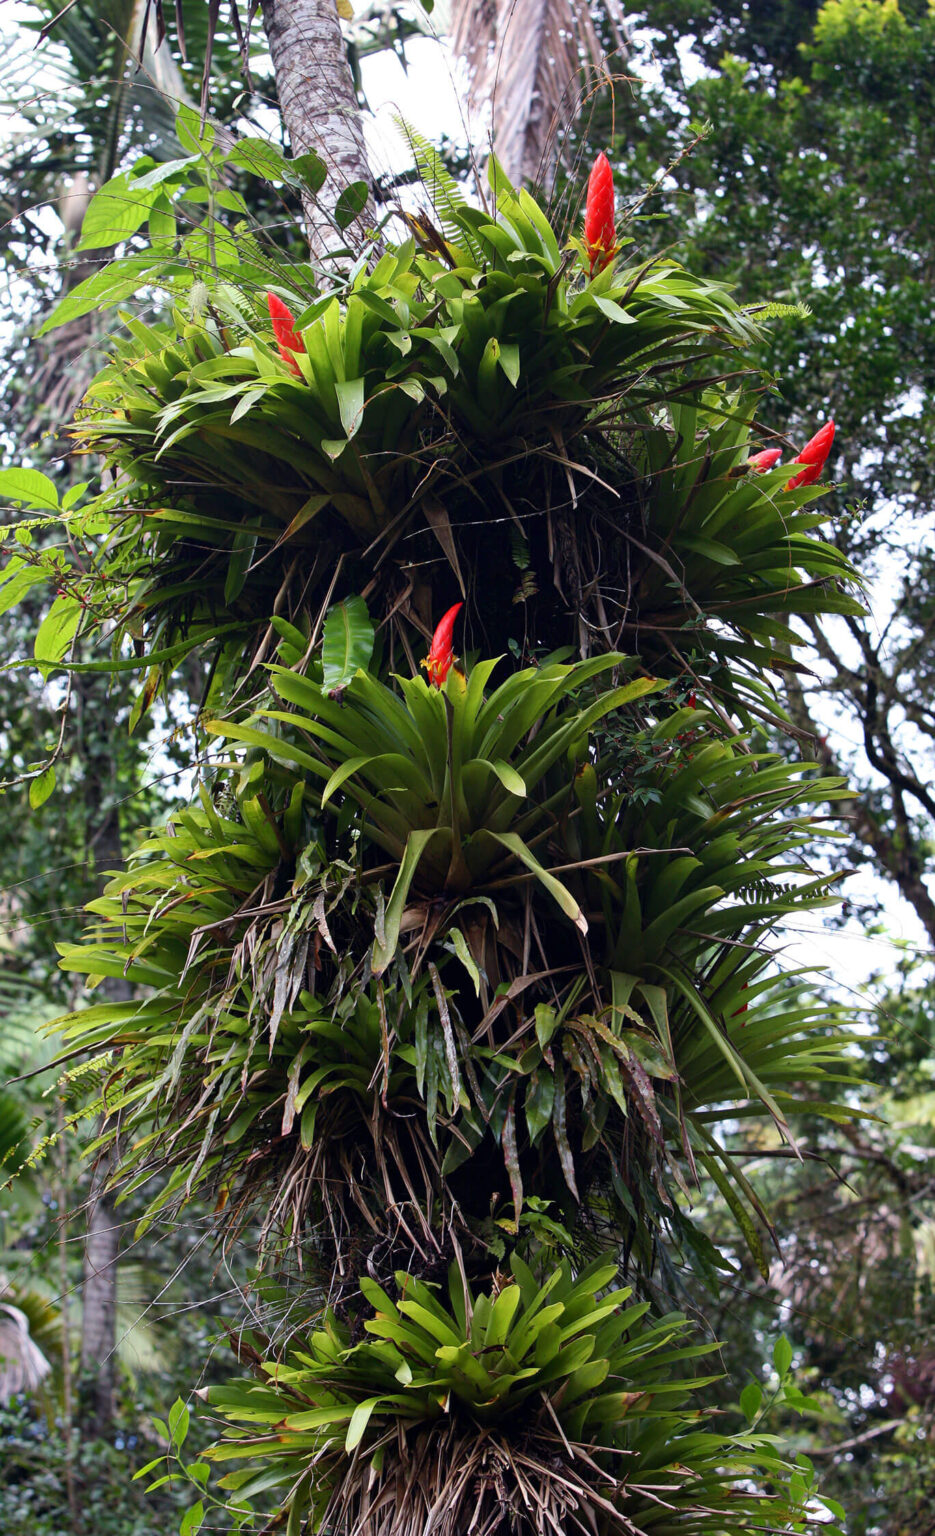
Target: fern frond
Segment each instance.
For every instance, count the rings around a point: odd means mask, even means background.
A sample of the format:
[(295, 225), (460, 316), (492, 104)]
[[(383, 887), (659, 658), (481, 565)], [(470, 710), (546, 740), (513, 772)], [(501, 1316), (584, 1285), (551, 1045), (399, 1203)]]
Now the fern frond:
[(469, 206), (458, 183), (445, 166), (435, 146), (399, 114), (394, 114), (394, 121), (410, 147), (420, 179), (425, 187), (446, 239), (456, 245), (466, 245), (477, 263), (482, 264), (483, 254), (464, 218)]

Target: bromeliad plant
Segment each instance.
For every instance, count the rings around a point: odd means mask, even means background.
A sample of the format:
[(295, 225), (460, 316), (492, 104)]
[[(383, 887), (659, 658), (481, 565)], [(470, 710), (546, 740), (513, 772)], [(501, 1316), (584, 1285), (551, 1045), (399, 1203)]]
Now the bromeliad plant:
[[(263, 1348), (262, 1381), (216, 1390), (211, 1402), (228, 1424), (215, 1458), (245, 1463), (226, 1480), (235, 1503), (335, 1536), (495, 1529), (648, 1532), (805, 1529), (813, 1506), (766, 1444), (701, 1428), (682, 1323), (611, 1292), (617, 1262), (584, 1269), (585, 1251), (625, 1252), (648, 1296), (660, 1251), (689, 1232), (697, 1187), (719, 1191), (760, 1263), (767, 1216), (734, 1151), (735, 1128), (758, 1116), (761, 1136), (791, 1141), (801, 1112), (847, 1113), (829, 1100), (845, 1047), (837, 1022), (778, 967), (770, 938), (783, 918), (829, 900), (830, 883), (807, 866), (812, 811), (841, 789), (765, 751), (757, 730), (785, 719), (769, 680), (796, 663), (797, 617), (854, 611), (847, 559), (815, 534), (828, 428), (804, 449), (792, 479), (756, 421), (757, 395), (735, 384), (757, 319), (667, 259), (640, 263), (614, 218), (611, 166), (596, 166), (582, 237), (562, 246), (545, 213), (491, 161), (491, 203), (472, 209), (426, 145), (411, 137), (436, 213), (407, 217), (409, 237), (362, 256), (333, 291), (267, 258), (257, 237), (162, 239), (146, 277), (172, 301), (149, 325), (132, 314), (75, 427), (79, 450), (103, 454), (115, 487), (67, 519), (69, 546), (87, 548), (84, 575), (54, 559), (57, 602), (36, 652), (45, 668), (64, 663), (71, 638), (107, 626), (119, 665), (147, 668), (137, 718), (191, 650), (212, 662), (201, 725), (219, 755), (204, 757), (200, 802), (145, 839), (93, 908), (96, 925), (62, 960), (77, 973), (129, 978), (135, 996), (78, 1010), (64, 1022), (69, 1052), (90, 1051), (114, 1178), (154, 1220), (167, 1205), (211, 1195), (223, 1231), (247, 1233), (258, 1212), (268, 1267), (292, 1247), (304, 1266), (286, 1311), (308, 1324), (328, 1291), (335, 1307), (306, 1341)], [(36, 578), (22, 554), (3, 599)]]
[(510, 1274), (497, 1274), (492, 1289), (477, 1289), (452, 1265), (445, 1291), (401, 1271), (395, 1277), (395, 1297), (364, 1275), (353, 1327), (326, 1312), (319, 1329), (281, 1360), (263, 1358), (250, 1346), (241, 1353), (256, 1360), (258, 1380), (205, 1389), (202, 1396), (231, 1427), (210, 1457), (236, 1467), (222, 1479), (238, 1509), (275, 1488), (295, 1531), (307, 1517), (313, 1529), (352, 1531), (362, 1536), (413, 1536), (434, 1528), (449, 1536), (474, 1528), (486, 1536), (500, 1529), (604, 1531), (613, 1536), (683, 1531), (692, 1533), (794, 1528), (788, 1523), (804, 1521), (812, 1489), (801, 1482), (798, 1498), (756, 1490), (754, 1479), (782, 1480), (788, 1470), (765, 1435), (728, 1436), (702, 1428), (690, 1398), (715, 1378), (692, 1375), (692, 1362), (717, 1347), (686, 1343), (687, 1320), (678, 1313), (647, 1321), (648, 1303), (632, 1303), (630, 1289), (607, 1290), (617, 1278), (616, 1262), (597, 1261), (574, 1278), (567, 1263), (540, 1280), (515, 1253)]
[[(103, 1094), (107, 1141), (131, 1130), (130, 1189), (149, 1182), (154, 1161), (175, 1170), (146, 1216), (204, 1186), (248, 1216), (252, 1190), (266, 1208), (264, 1228), (300, 1242), (322, 1209), (349, 1235), (363, 1212), (372, 1224), (390, 1197), (433, 1248), (424, 1202), (447, 1203), (451, 1178), (464, 1165), (450, 1220), (466, 1245), (485, 1241), (493, 1191), (516, 1232), (528, 1193), (542, 1192), (587, 1225), (594, 1202), (671, 1219), (672, 1192), (706, 1168), (727, 1190), (760, 1267), (765, 1210), (717, 1136), (717, 1120), (760, 1113), (790, 1140), (789, 1117), (809, 1111), (844, 1042), (770, 977), (769, 929), (787, 913), (827, 902), (828, 881), (806, 877), (800, 851), (810, 829), (802, 804), (835, 795), (838, 787), (724, 741), (698, 741), (712, 717), (703, 709), (672, 710), (650, 678), (614, 686), (621, 656), (524, 670), (493, 688), (494, 662), (454, 669), (450, 614), (433, 637), (427, 671), (445, 683), (399, 678), (390, 687), (359, 668), (338, 692), (280, 662), (269, 667), (278, 694), (296, 709), (264, 711), (275, 727), (216, 723), (215, 730), (265, 755), (236, 770), (235, 820), (218, 814), (209, 794), (164, 837), (151, 838), (93, 908), (104, 922), (62, 962), (81, 973), (125, 975), (156, 989), (150, 999), (83, 1010), (67, 1024), (70, 1040), (123, 1055)], [(334, 1159), (349, 1136), (373, 1147), (352, 1187), (356, 1216), (340, 1195)], [(336, 636), (373, 630), (342, 608), (328, 618), (322, 674), (334, 680)], [(600, 753), (613, 726), (629, 732), (629, 779), (614, 782), (621, 749)], [(301, 665), (304, 637), (297, 633), (280, 648)], [(636, 730), (647, 708), (663, 718)], [(234, 798), (222, 775), (213, 796)], [(544, 963), (529, 969), (533, 942)]]
[[(267, 750), (274, 759), (306, 769), (324, 780), (319, 805), (356, 805), (361, 838), (389, 856), (397, 870), (374, 943), (372, 971), (381, 976), (396, 953), (404, 912), (412, 919), (415, 892), (426, 906), (423, 927), (427, 938), (453, 906), (488, 897), (526, 869), (583, 932), (588, 922), (565, 886), (544, 868), (532, 847), (550, 834), (568, 787), (563, 777), (556, 791), (550, 782), (552, 771), (569, 752), (585, 753), (590, 732), (600, 720), (659, 687), (648, 677), (603, 690), (588, 707), (576, 707), (575, 698), (589, 681), (630, 668), (627, 657), (612, 654), (571, 665), (548, 663), (516, 672), (485, 697), (485, 689), (498, 661), (477, 662), (468, 678), (455, 668), (443, 685), (397, 676), (395, 690), (359, 670), (337, 701), (321, 685), (282, 666), (271, 667), (275, 691), (298, 710), (262, 712), (290, 729), (279, 739), (250, 725), (208, 722), (207, 729)], [(314, 753), (291, 742), (296, 732), (310, 740)], [(429, 655), (429, 674), (440, 679), (440, 667)]]
[[(86, 515), (108, 515), (110, 534), (93, 548), (93, 576), (69, 584), (74, 609), (145, 641), (164, 676), (192, 641), (223, 625), (224, 665), (238, 670), (261, 648), (272, 611), (297, 621), (304, 605), (366, 589), (405, 645), (410, 621), (438, 608), (410, 577), (442, 557), (448, 572), (431, 580), (435, 596), (466, 598), (473, 632), (490, 656), (507, 650), (510, 639), (547, 634), (546, 645), (640, 652), (655, 674), (679, 675), (689, 659), (729, 690), (733, 661), (761, 670), (785, 643), (791, 611), (847, 612), (854, 604), (840, 589), (850, 570), (838, 552), (811, 539), (810, 493), (747, 468), (757, 397), (728, 395), (717, 380), (758, 333), (758, 322), (713, 283), (698, 280), (669, 259), (624, 264), (633, 237), (615, 232), (609, 164), (590, 210), (579, 263), (561, 246), (543, 211), (491, 161), (491, 204), (471, 209), (426, 144), (411, 136), (418, 160), (434, 189), (441, 228), (412, 219), (413, 235), (372, 263), (358, 262), (344, 289), (318, 295), (303, 270), (278, 272), (253, 238), (220, 240), (217, 277), (192, 283), (200, 245), (186, 242), (150, 276), (167, 289), (173, 309), (153, 325), (126, 314), (126, 335), (88, 393), (76, 434), (79, 450), (103, 454), (121, 486)], [(82, 516), (71, 516), (69, 534), (81, 539)]]

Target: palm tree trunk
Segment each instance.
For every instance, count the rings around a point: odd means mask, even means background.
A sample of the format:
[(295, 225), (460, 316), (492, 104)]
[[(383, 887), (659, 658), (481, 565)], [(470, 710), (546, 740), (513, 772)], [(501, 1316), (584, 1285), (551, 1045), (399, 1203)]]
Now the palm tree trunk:
[[(105, 1436), (114, 1418), (116, 1327), (116, 1297), (119, 1251), (119, 1224), (114, 1202), (106, 1190), (111, 1167), (106, 1157), (95, 1166), (88, 1200), (82, 1293), (81, 1370), (84, 1380), (93, 1382), (90, 1401), (85, 1408), (85, 1419), (93, 1435)], [(111, 721), (114, 701), (99, 678), (81, 677), (76, 693), (79, 733), (84, 746), (85, 768), (86, 844), (96, 890), (100, 888), (102, 873), (122, 867), (116, 764)], [(101, 982), (101, 993), (114, 1000), (128, 999), (132, 991), (129, 983), (118, 977)]]
[(116, 1288), (118, 1257), (118, 1223), (112, 1200), (101, 1191), (109, 1169), (100, 1165), (94, 1175), (88, 1203), (88, 1222), (85, 1242), (82, 1299), (81, 1369), (83, 1378), (93, 1380), (93, 1393), (86, 1417), (91, 1432), (98, 1437), (106, 1434), (114, 1417), (114, 1355), (116, 1344)]
[(316, 152), (327, 166), (326, 180), (315, 197), (308, 195), (303, 199), (311, 256), (321, 258), (346, 245), (359, 246), (366, 229), (373, 225), (373, 208), (370, 199), (358, 217), (344, 233), (335, 225), (334, 210), (341, 192), (355, 181), (371, 182), (359, 108), (334, 0), (262, 0), (263, 19), (272, 57), (281, 112), (290, 137), (293, 155)]

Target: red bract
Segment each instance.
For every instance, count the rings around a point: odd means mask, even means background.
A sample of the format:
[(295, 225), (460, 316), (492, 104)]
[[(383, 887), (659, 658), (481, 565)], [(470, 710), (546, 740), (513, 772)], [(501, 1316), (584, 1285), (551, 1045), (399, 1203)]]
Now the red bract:
[(601, 151), (596, 158), (589, 177), (584, 230), (584, 241), (590, 263), (590, 276), (607, 265), (616, 253), (615, 206), (612, 170), (605, 154)]
[(782, 456), (782, 449), (775, 448), (763, 450), (756, 454), (751, 456), (747, 462), (747, 467), (757, 472), (765, 472), (774, 466)]
[(821, 474), (830, 451), (835, 433), (835, 425), (833, 419), (824, 425), (810, 440), (793, 462), (806, 466), (788, 481), (785, 489), (790, 490), (815, 482)]
[(444, 683), (454, 659), (452, 644), (453, 630), (458, 613), (463, 606), (463, 602), (458, 602), (447, 611), (435, 629), (428, 654), (422, 665), (427, 670), (429, 683), (438, 688)]
[(305, 351), (304, 342), (294, 329), (294, 317), (287, 305), (272, 292), (268, 292), (268, 306), (274, 334), (281, 356), (295, 376), (301, 376), (301, 371), (293, 354)]

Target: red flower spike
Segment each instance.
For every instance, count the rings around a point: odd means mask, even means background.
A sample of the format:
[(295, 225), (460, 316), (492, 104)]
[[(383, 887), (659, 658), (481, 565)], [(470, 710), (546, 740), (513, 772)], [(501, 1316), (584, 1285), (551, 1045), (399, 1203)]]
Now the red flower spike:
[(294, 318), (287, 305), (271, 292), (267, 292), (268, 306), (274, 334), (280, 354), (292, 373), (300, 378), (301, 372), (293, 354), (305, 351), (304, 342), (294, 329)]
[(831, 449), (835, 433), (835, 423), (831, 419), (813, 436), (793, 462), (806, 466), (788, 481), (785, 489), (790, 490), (813, 483), (819, 479)]
[(615, 204), (612, 170), (605, 154), (601, 151), (596, 158), (589, 177), (584, 228), (584, 242), (590, 263), (590, 276), (606, 267), (616, 253)]
[(426, 669), (430, 684), (436, 687), (441, 687), (446, 679), (454, 658), (452, 643), (454, 624), (464, 602), (458, 602), (447, 611), (435, 629), (428, 654), (421, 664)]
[(769, 470), (779, 461), (782, 455), (782, 450), (777, 448), (763, 450), (749, 458), (747, 462), (747, 468), (759, 473)]

